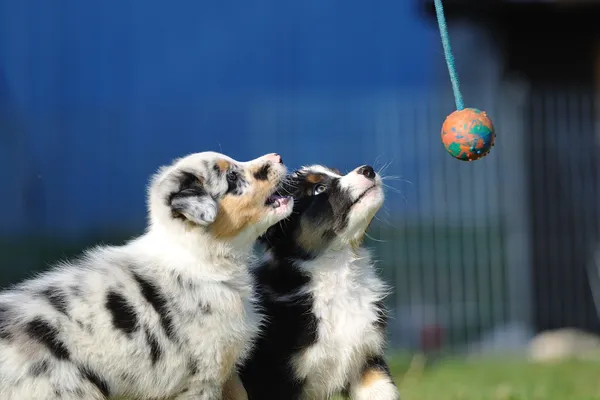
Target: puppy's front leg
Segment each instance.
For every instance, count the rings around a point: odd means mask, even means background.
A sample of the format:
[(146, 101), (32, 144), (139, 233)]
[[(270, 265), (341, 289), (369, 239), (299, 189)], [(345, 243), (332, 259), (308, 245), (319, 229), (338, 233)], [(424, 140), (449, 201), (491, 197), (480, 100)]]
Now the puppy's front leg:
[(235, 371), (225, 385), (223, 391), (223, 400), (248, 400), (247, 393), (239, 376)]
[(401, 398), (398, 390), (394, 384), (392, 378), (389, 368), (382, 355), (369, 358), (366, 363), (358, 380), (350, 384), (350, 399), (355, 400), (397, 400)]

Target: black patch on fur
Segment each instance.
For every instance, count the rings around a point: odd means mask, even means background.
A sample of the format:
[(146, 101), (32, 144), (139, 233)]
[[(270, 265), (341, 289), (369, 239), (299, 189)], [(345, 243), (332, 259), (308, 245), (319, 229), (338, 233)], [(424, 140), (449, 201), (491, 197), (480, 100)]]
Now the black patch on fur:
[(133, 334), (139, 327), (138, 320), (134, 307), (129, 303), (125, 297), (121, 294), (111, 290), (108, 292), (105, 305), (107, 309), (112, 315), (112, 321), (115, 328), (120, 330), (129, 335)]
[(41, 360), (43, 361), (36, 362), (32, 364), (29, 370), (29, 374), (33, 377), (37, 377), (47, 372), (49, 368), (49, 364), (47, 360)]
[(150, 348), (150, 356), (152, 363), (152, 365), (155, 365), (161, 357), (162, 355), (162, 349), (159, 344), (157, 338), (147, 329), (146, 328), (145, 333), (147, 342)]
[(278, 301), (270, 293), (274, 292), (280, 295), (288, 295), (296, 293), (311, 281), (309, 277), (296, 268), (290, 261), (276, 261), (260, 265), (254, 272), (260, 285), (257, 289), (261, 307), (263, 307), (268, 323), (257, 342), (255, 350), (250, 359), (241, 369), (240, 376), (250, 398), (270, 400), (281, 399), (299, 399), (304, 383), (297, 380), (290, 370), (290, 360), (296, 354), (314, 344), (317, 340), (318, 319), (312, 312), (312, 297), (306, 294), (298, 295), (288, 301)]
[(237, 178), (234, 180), (227, 178), (228, 188), (226, 193), (238, 196), (243, 194), (243, 189), (247, 183), (245, 178), (244, 178), (243, 174), (239, 173), (239, 171), (232, 170), (228, 171), (228, 175), (235, 173)]
[(191, 172), (181, 171), (179, 175), (175, 179), (179, 180), (179, 187), (177, 191), (169, 194), (167, 201), (167, 205), (171, 205), (173, 198), (178, 197), (184, 197), (200, 195), (204, 195), (205, 192), (200, 181), (198, 177)]
[(208, 315), (212, 314), (213, 311), (211, 305), (207, 303), (201, 302), (199, 302), (199, 307), (204, 314), (208, 314)]
[(195, 285), (193, 281), (191, 280), (185, 280), (182, 276), (178, 274), (174, 274), (176, 280), (180, 288), (188, 290), (195, 290)]
[(180, 203), (173, 205), (173, 200), (190, 197), (198, 197), (207, 196), (208, 194), (205, 190), (199, 178), (191, 172), (182, 171), (176, 179), (179, 181), (179, 190), (169, 194), (166, 200), (167, 205), (171, 208), (173, 217), (178, 218), (184, 218), (182, 214), (183, 210), (181, 207)]
[(59, 288), (54, 287), (50, 287), (41, 292), (41, 293), (56, 310), (68, 317), (67, 306), (67, 297), (63, 291)]
[(8, 312), (9, 314), (9, 309), (8, 307), (4, 305), (0, 305), (0, 339), (5, 340), (9, 340), (13, 337), (12, 336), (8, 329), (9, 327), (9, 317)]
[(168, 338), (174, 341), (175, 339), (175, 327), (167, 306), (167, 300), (154, 285), (154, 284), (147, 280), (136, 274), (132, 274), (140, 288), (142, 294), (158, 315), (162, 326)]
[(271, 164), (266, 164), (253, 174), (255, 179), (260, 181), (264, 181), (268, 180), (268, 175), (270, 171), (271, 167)]
[(60, 332), (41, 317), (37, 317), (26, 324), (26, 332), (30, 338), (35, 340), (46, 346), (53, 356), (60, 360), (68, 360), (70, 357), (70, 353), (65, 344), (58, 338)]
[(100, 392), (104, 397), (108, 398), (110, 394), (108, 383), (94, 372), (90, 369), (82, 366), (79, 366), (79, 371), (82, 377), (87, 380), (95, 386), (97, 387)]
[(135, 376), (128, 372), (122, 372), (120, 375), (120, 379), (125, 382), (130, 383), (135, 381), (136, 380)]
[(188, 365), (189, 372), (191, 376), (196, 375), (198, 372), (198, 364), (197, 360), (191, 359), (190, 358)]
[(350, 385), (348, 384), (347, 383), (343, 390), (342, 388), (341, 394), (342, 398), (346, 399), (350, 398), (350, 388), (349, 390)]
[(74, 285), (70, 287), (71, 292), (72, 292), (75, 297), (82, 297), (82, 289), (78, 286)]
[(387, 363), (384, 358), (384, 357), (380, 355), (376, 355), (368, 358), (365, 363), (363, 369), (363, 373), (369, 370), (375, 370), (380, 371), (387, 375), (387, 376), (391, 378), (391, 373)]

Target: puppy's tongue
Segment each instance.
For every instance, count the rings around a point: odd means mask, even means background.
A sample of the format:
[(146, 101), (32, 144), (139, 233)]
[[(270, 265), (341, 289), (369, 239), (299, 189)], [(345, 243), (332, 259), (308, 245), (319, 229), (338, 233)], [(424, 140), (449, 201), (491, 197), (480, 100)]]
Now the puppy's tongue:
[(267, 203), (268, 204), (273, 208), (277, 208), (281, 206), (282, 205), (287, 205), (289, 201), (289, 197), (285, 197), (277, 195), (273, 195), (268, 198)]

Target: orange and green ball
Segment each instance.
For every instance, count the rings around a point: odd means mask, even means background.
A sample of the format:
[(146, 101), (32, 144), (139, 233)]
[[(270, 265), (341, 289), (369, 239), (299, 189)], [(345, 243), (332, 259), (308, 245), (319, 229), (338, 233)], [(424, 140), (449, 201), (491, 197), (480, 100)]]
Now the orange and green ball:
[(442, 141), (447, 151), (454, 157), (460, 160), (467, 161), (473, 161), (486, 156), (494, 145), (495, 135), (493, 124), (485, 112), (474, 108), (467, 108), (465, 109), (456, 111), (448, 116), (443, 124), (441, 133)]

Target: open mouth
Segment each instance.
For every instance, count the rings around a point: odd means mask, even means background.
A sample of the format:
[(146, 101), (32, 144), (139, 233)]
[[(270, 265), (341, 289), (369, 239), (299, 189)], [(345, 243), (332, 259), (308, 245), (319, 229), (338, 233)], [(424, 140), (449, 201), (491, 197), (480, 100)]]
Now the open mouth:
[(283, 205), (284, 206), (288, 204), (291, 198), (292, 197), (286, 196), (282, 196), (275, 194), (269, 196), (265, 202), (265, 206), (270, 207), (274, 209), (278, 208)]

